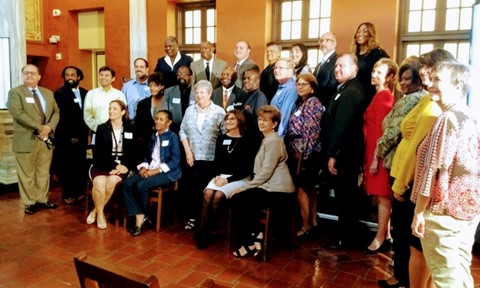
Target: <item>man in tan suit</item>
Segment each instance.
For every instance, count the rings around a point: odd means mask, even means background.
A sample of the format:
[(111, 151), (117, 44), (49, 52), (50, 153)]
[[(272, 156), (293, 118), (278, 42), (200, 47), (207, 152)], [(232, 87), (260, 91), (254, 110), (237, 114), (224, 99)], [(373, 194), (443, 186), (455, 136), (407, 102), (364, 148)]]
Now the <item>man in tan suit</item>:
[(41, 78), (38, 67), (32, 64), (28, 64), (21, 69), (24, 84), (11, 89), (8, 94), (7, 107), (13, 118), (13, 147), (15, 154), (19, 187), (21, 199), (25, 207), (25, 214), (34, 214), (39, 207), (50, 209), (56, 208), (56, 204), (52, 203), (48, 201), (48, 196), (50, 177), (49, 171), (52, 158), (51, 136), (59, 120), (59, 109), (54, 98), (52, 91), (38, 86), (38, 83)]

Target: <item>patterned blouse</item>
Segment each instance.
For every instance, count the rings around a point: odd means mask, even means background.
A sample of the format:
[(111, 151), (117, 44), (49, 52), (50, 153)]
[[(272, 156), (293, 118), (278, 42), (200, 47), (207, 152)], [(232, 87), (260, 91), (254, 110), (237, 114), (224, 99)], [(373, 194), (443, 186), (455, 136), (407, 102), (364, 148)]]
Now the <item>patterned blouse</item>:
[(427, 208), (433, 213), (448, 215), (461, 220), (470, 220), (480, 214), (480, 137), (479, 126), (472, 116), (467, 106), (458, 104), (450, 107), (440, 115), (433, 128), (419, 147), (414, 184), (411, 199), (415, 203), (419, 194), (430, 198)]
[(313, 96), (306, 99), (300, 106), (295, 108), (289, 120), (288, 131), (288, 137), (289, 149), (299, 153), (303, 153), (303, 159), (307, 159), (310, 154), (314, 151), (320, 152), (321, 148), (320, 139), (320, 122), (322, 114), (325, 112), (325, 108), (321, 103), (317, 97)]
[(383, 159), (384, 166), (389, 169), (397, 146), (400, 141), (401, 137), (400, 124), (404, 118), (415, 106), (425, 94), (425, 90), (417, 91), (400, 98), (394, 105), (391, 111), (387, 115), (382, 122), (382, 136), (377, 141), (377, 145), (375, 151), (375, 155), (376, 155)]

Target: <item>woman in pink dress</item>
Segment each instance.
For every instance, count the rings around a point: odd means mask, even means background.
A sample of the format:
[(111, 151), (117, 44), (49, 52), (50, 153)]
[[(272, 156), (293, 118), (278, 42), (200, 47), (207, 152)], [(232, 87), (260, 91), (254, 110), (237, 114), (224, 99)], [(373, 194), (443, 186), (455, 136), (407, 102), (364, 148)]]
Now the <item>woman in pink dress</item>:
[(394, 103), (394, 98), (389, 87), (393, 87), (394, 79), (398, 69), (397, 65), (394, 61), (387, 58), (382, 58), (374, 64), (371, 76), (371, 84), (375, 86), (376, 92), (372, 101), (364, 113), (364, 120), (365, 150), (364, 183), (367, 194), (376, 196), (378, 205), (378, 226), (376, 235), (372, 242), (364, 251), (365, 254), (374, 254), (383, 248), (391, 248), (386, 245), (381, 244), (390, 244), (390, 233), (389, 224), (391, 209), (391, 196), (389, 178), (389, 171), (383, 166), (382, 159), (374, 155), (377, 141), (382, 135), (382, 121), (392, 108)]

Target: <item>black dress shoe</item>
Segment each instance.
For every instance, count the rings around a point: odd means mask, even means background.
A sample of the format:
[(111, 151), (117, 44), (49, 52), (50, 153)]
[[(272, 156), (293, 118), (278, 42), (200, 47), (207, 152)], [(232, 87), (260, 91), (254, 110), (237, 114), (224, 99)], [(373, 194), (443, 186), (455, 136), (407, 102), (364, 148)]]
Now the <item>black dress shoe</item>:
[(53, 209), (57, 208), (57, 205), (54, 203), (50, 202), (46, 202), (44, 203), (39, 203), (35, 204), (43, 208), (48, 209)]
[(30, 215), (32, 215), (36, 213), (36, 209), (35, 205), (29, 205), (25, 206), (25, 214)]
[(390, 284), (389, 285), (388, 280), (378, 280), (378, 286), (382, 288), (407, 288), (408, 286), (404, 284), (399, 282), (395, 284)]
[(130, 234), (133, 236), (137, 236), (141, 234), (142, 230), (143, 227), (147, 225), (145, 224), (151, 224), (151, 221), (145, 216), (140, 226), (135, 226), (131, 231), (130, 229)]

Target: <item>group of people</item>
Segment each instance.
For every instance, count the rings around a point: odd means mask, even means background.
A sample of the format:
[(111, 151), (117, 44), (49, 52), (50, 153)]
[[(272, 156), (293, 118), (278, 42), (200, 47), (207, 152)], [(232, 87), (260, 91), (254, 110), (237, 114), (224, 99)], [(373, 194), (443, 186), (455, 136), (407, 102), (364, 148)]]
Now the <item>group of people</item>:
[[(38, 207), (55, 208), (56, 204), (48, 201), (49, 171), (53, 142), (58, 151), (59, 171), (65, 205), (77, 203), (82, 199), (86, 161), (85, 152), (90, 134), (93, 147), (93, 164), (89, 169), (95, 206), (86, 219), (87, 223), (106, 230), (104, 207), (116, 190), (122, 190), (128, 215), (136, 218), (130, 235), (139, 236), (148, 220), (148, 190), (179, 182), (186, 230), (194, 230), (198, 249), (204, 249), (210, 244), (220, 209), (228, 199), (231, 204), (238, 245), (233, 254), (237, 257), (256, 256), (261, 252), (264, 235), (255, 220), (255, 212), (268, 206), (276, 216), (289, 211), (297, 211), (301, 218), (296, 236), (303, 237), (317, 226), (317, 183), (324, 180), (334, 190), (338, 222), (330, 248), (341, 249), (358, 244), (355, 235), (363, 233), (359, 221), (359, 175), (363, 175), (363, 189), (378, 200), (378, 228), (374, 239), (364, 249), (365, 255), (394, 249), (394, 275), (388, 280), (379, 280), (379, 287), (462, 287), (473, 287), (473, 281), (469, 270), (475, 230), (480, 220), (479, 135), (478, 125), (465, 103), (469, 88), (469, 70), (444, 49), (437, 49), (419, 56), (412, 56), (397, 65), (379, 45), (374, 24), (366, 22), (358, 26), (353, 35), (351, 53), (336, 54), (336, 35), (328, 31), (318, 39), (323, 58), (313, 71), (307, 64), (307, 48), (300, 42), (291, 46), (291, 58), (280, 58), (282, 47), (275, 42), (267, 43), (266, 55), (269, 65), (262, 70), (249, 58), (250, 46), (246, 41), (238, 41), (234, 53), (237, 60), (232, 66), (214, 56), (215, 47), (209, 41), (201, 44), (201, 59), (195, 61), (180, 51), (175, 36), (165, 39), (165, 56), (159, 59), (153, 73), (148, 74), (148, 61), (142, 57), (134, 60), (135, 77), (124, 84), (122, 91), (112, 87), (116, 72), (106, 65), (99, 70), (99, 87), (88, 92), (79, 86), (84, 74), (76, 66), (68, 66), (61, 72), (65, 85), (54, 93), (38, 86), (41, 71), (30, 63), (22, 69), (24, 84), (10, 91), (7, 105), (14, 119), (14, 145), (21, 197), (27, 214), (34, 214)], [(394, 99), (395, 87), (401, 96)]]

